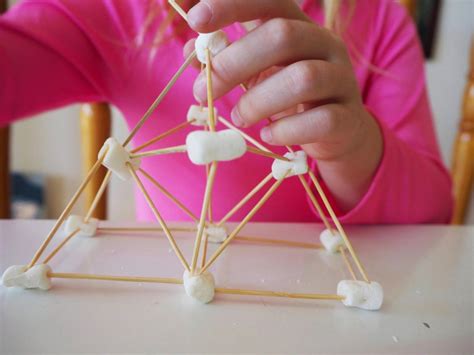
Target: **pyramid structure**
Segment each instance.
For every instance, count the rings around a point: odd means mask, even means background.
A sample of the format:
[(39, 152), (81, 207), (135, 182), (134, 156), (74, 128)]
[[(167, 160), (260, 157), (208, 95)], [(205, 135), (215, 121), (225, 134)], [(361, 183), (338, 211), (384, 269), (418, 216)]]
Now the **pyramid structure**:
[[(212, 57), (228, 45), (224, 32), (220, 31), (208, 34), (200, 34), (196, 42), (196, 49), (188, 57), (124, 141), (120, 143), (114, 138), (108, 138), (99, 153), (97, 161), (91, 169), (35, 254), (29, 264), (12, 266), (3, 273), (3, 286), (49, 290), (53, 279), (83, 279), (87, 280), (184, 284), (185, 293), (203, 304), (212, 301), (216, 293), (235, 294), (246, 296), (259, 296), (342, 301), (343, 305), (371, 310), (379, 310), (383, 301), (383, 290), (379, 283), (370, 280), (343, 227), (337, 217), (316, 176), (308, 167), (307, 157), (303, 150), (294, 151), (292, 147), (286, 147), (288, 152), (281, 157), (216, 113), (212, 92)], [(240, 236), (241, 231), (265, 203), (271, 203), (271, 195), (289, 178), (299, 179), (311, 202), (326, 228), (320, 235), (321, 244), (309, 245), (315, 248), (324, 248), (335, 257), (341, 256), (353, 280), (340, 280), (335, 294), (307, 294), (260, 290), (229, 289), (217, 287), (210, 269), (232, 242), (240, 239), (257, 243), (276, 244), (290, 247), (303, 246), (304, 243), (263, 238), (252, 238)], [(182, 279), (63, 273), (54, 273), (48, 264), (70, 240), (78, 236), (93, 236), (105, 230), (92, 216), (96, 207), (113, 175), (122, 180), (133, 180), (143, 195), (160, 226), (152, 230), (164, 232), (174, 253), (182, 265), (184, 272)], [(208, 106), (192, 105), (185, 121), (134, 149), (127, 148), (129, 144), (172, 88), (182, 74), (196, 59), (200, 60), (207, 79)], [(272, 171), (242, 199), (219, 221), (213, 221), (211, 202), (217, 167), (220, 161), (231, 161), (239, 158), (245, 154), (257, 154), (272, 160)], [(164, 154), (187, 154), (191, 163), (206, 167), (207, 179), (200, 215), (196, 215), (140, 166), (141, 159)], [(170, 228), (144, 186), (142, 179), (147, 179), (197, 223), (197, 228)], [(85, 216), (70, 215), (72, 210), (88, 184), (101, 166), (105, 166), (108, 170), (91, 206)], [(194, 127), (182, 145), (152, 150), (145, 150), (155, 143), (177, 132), (190, 127)], [(187, 259), (172, 234), (176, 231), (196, 232), (192, 255)], [(246, 216), (229, 232), (225, 223), (258, 193), (263, 191), (270, 185), (259, 201), (254, 204)], [(53, 238), (62, 231), (64, 238), (48, 255), (44, 255)], [(141, 232), (150, 228), (113, 228), (117, 231)], [(187, 21), (186, 14), (174, 0), (169, 3)], [(219, 243), (213, 254), (208, 255), (208, 243)], [(313, 187), (322, 204), (318, 203)]]

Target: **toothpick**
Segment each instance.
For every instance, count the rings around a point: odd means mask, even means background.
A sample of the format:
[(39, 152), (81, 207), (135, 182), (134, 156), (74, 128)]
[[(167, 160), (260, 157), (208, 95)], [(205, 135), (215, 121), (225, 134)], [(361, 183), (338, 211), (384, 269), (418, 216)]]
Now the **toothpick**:
[(111, 177), (112, 171), (108, 170), (101, 184), (87, 213), (84, 219), (84, 223), (88, 223), (98, 204), (106, 189)]
[(184, 122), (173, 128), (165, 132), (150, 140), (136, 148), (131, 151), (132, 154), (136, 153), (153, 144), (169, 136), (186, 127), (192, 124), (195, 120), (196, 119), (192, 119), (192, 120)]
[(238, 236), (233, 239), (236, 241), (243, 241), (252, 243), (265, 244), (281, 245), (285, 246), (301, 248), (310, 249), (321, 249), (322, 247), (320, 244), (300, 242), (284, 240), (281, 240), (265, 238), (249, 236)]
[(163, 219), (145, 188), (143, 184), (133, 168), (130, 163), (127, 163), (129, 170), (138, 186), (145, 198), (155, 217), (159, 223), (161, 227), (165, 233), (175, 253), (182, 263), (186, 270), (190, 271), (189, 266), (180, 249), (170, 231), (166, 223)]
[(157, 107), (162, 101), (167, 94), (171, 89), (185, 70), (192, 62), (196, 56), (196, 51), (193, 51), (188, 57), (172, 78), (147, 111), (134, 128), (126, 139), (123, 144), (124, 147), (127, 146), (139, 130), (153, 113)]
[(199, 220), (197, 216), (192, 212), (180, 201), (160, 184), (150, 175), (147, 172), (140, 168), (139, 171), (153, 184), (166, 196), (170, 199), (183, 211), (195, 221), (197, 222)]
[(85, 189), (90, 181), (97, 171), (101, 165), (106, 153), (107, 153), (108, 149), (106, 149), (102, 156), (97, 161), (90, 170), (86, 177), (79, 187), (66, 207), (63, 211), (51, 230), (42, 244), (35, 254), (33, 258), (28, 265), (28, 269), (35, 265), (49, 244), (55, 234), (68, 216), (70, 212)]
[(366, 272), (361, 263), (345, 232), (329, 202), (323, 190), (312, 171), (310, 171), (309, 174), (312, 181), (317, 190), (317, 191), (320, 196), (336, 227), (338, 231), (341, 235), (353, 259), (356, 264), (359, 271), (363, 277), (368, 284), (370, 282)]
[(80, 229), (78, 228), (72, 232), (55, 248), (44, 260), (42, 264), (48, 264), (52, 259), (64, 246), (67, 243), (74, 237), (79, 233)]
[(202, 206), (200, 219), (194, 247), (192, 260), (191, 267), (191, 273), (194, 273), (196, 269), (199, 253), (200, 248), (202, 240), (202, 236), (204, 231), (206, 219), (206, 215), (210, 199), (211, 192), (213, 188), (216, 172), (217, 166), (217, 162), (213, 162), (210, 171), (209, 176), (207, 180), (205, 193)]
[(254, 296), (278, 297), (281, 298), (304, 299), (319, 300), (339, 300), (341, 301), (345, 299), (345, 297), (334, 294), (313, 294), (291, 293), (274, 291), (252, 290), (237, 289), (221, 288), (216, 288), (215, 291), (216, 293), (227, 294)]
[[(281, 184), (285, 180), (283, 179), (277, 180), (262, 198), (239, 224), (229, 236), (221, 245), (211, 257), (206, 264), (200, 271), (201, 273), (207, 270), (215, 261), (222, 253), (228, 245), (237, 235), (242, 229), (250, 220), (260, 209), (264, 204), (273, 194)], [(289, 171), (284, 175), (288, 175)]]
[(343, 246), (342, 246), (338, 248), (341, 255), (351, 275), (353, 279), (353, 280), (357, 280), (355, 273), (349, 260), (347, 257)]
[(169, 0), (168, 2), (183, 19), (187, 22), (188, 22), (187, 14), (179, 4), (177, 4), (175, 0)]
[(216, 123), (214, 106), (213, 89), (212, 74), (212, 70), (211, 53), (209, 49), (210, 48), (206, 48), (206, 66), (207, 88), (207, 96), (210, 126), (209, 124), (210, 132), (214, 132)]
[(147, 277), (121, 276), (100, 275), (92, 274), (70, 273), (49, 273), (48, 277), (52, 278), (61, 279), (89, 280), (104, 281), (132, 282), (143, 283), (151, 283), (174, 284), (181, 284), (183, 283), (181, 279), (171, 278)]
[(244, 138), (246, 140), (261, 150), (267, 152), (271, 152), (268, 148), (263, 145), (252, 137), (247, 134), (233, 125), (227, 120), (222, 117), (218, 116), (218, 120), (227, 127), (241, 134)]
[(179, 145), (181, 146), (177, 146), (159, 149), (130, 155), (130, 158), (134, 159), (154, 156), (170, 154), (187, 152), (187, 148), (186, 145)]
[(280, 160), (288, 162), (291, 161), (291, 160), (285, 157), (279, 155), (275, 153), (261, 150), (260, 149), (249, 146), (247, 146), (247, 151), (254, 154), (267, 157), (274, 159)]
[(255, 187), (236, 205), (227, 213), (217, 225), (219, 227), (220, 227), (232, 217), (242, 206), (246, 203), (257, 193), (274, 177), (271, 173), (268, 175)]

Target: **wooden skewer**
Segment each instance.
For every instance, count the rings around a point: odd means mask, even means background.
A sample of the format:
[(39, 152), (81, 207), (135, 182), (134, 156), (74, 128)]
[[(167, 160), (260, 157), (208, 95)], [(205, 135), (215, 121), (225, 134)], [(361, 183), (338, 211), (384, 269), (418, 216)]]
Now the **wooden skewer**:
[[(200, 271), (201, 273), (207, 270), (215, 261), (222, 253), (229, 244), (237, 235), (242, 229), (250, 220), (260, 209), (264, 204), (273, 194), (281, 184), (285, 180), (283, 179), (277, 180), (262, 198), (239, 224), (229, 236), (221, 245), (211, 257), (206, 264)], [(284, 175), (288, 175), (289, 171)]]
[(251, 146), (247, 146), (247, 151), (251, 153), (267, 157), (284, 161), (288, 162), (291, 161), (291, 160), (285, 157), (272, 152), (265, 151)]
[(198, 217), (192, 212), (180, 201), (160, 184), (150, 175), (147, 172), (140, 168), (139, 171), (153, 184), (165, 195), (170, 199), (189, 216), (195, 221), (199, 221)]
[(252, 137), (244, 132), (233, 125), (228, 121), (222, 117), (219, 116), (218, 119), (222, 124), (231, 129), (241, 134), (244, 138), (246, 140), (261, 150), (267, 152), (271, 152), (269, 149)]
[(196, 119), (192, 119), (192, 120), (184, 122), (173, 128), (167, 131), (148, 141), (136, 148), (131, 151), (132, 154), (136, 153), (165, 138), (192, 124), (195, 120)]
[(326, 228), (326, 229), (330, 230), (334, 236), (334, 232), (329, 222), (317, 200), (312, 191), (308, 183), (302, 175), (298, 175), (299, 179), (310, 199), (317, 211)]
[(330, 204), (323, 190), (312, 171), (309, 172), (310, 177), (317, 190), (317, 191), (321, 198), (333, 221), (338, 231), (341, 235), (353, 259), (356, 264), (359, 271), (363, 277), (368, 284), (370, 282), (366, 272), (352, 246), (349, 239), (344, 230)]
[(227, 213), (217, 225), (219, 227), (220, 227), (226, 222), (245, 204), (273, 178), (273, 176), (271, 173), (268, 175), (253, 189), (236, 205)]
[(48, 275), (50, 278), (63, 279), (89, 280), (108, 281), (130, 282), (145, 283), (152, 283), (175, 284), (182, 284), (183, 282), (181, 279), (173, 278), (142, 277), (126, 276), (121, 276), (99, 275), (91, 274), (69, 273), (49, 273)]
[(211, 53), (209, 49), (210, 48), (206, 48), (206, 66), (207, 88), (207, 96), (209, 116), (209, 127), (211, 132), (214, 132), (215, 130), (216, 123), (214, 106), (213, 89), (212, 74), (212, 70)]
[(109, 182), (110, 182), (111, 174), (112, 174), (111, 170), (108, 170), (99, 189), (96, 194), (92, 203), (84, 219), (84, 223), (88, 223), (98, 204), (106, 189)]
[(286, 246), (303, 248), (310, 249), (320, 249), (321, 245), (320, 244), (300, 242), (294, 241), (281, 240), (265, 238), (249, 236), (238, 236), (233, 239), (236, 241), (244, 241), (254, 243), (270, 244), (277, 245), (282, 245)]
[(183, 19), (187, 22), (188, 22), (187, 14), (182, 8), (179, 4), (177, 4), (175, 0), (168, 0), (169, 4), (174, 8), (176, 12), (178, 12)]
[(53, 227), (40, 247), (35, 254), (33, 258), (28, 265), (28, 269), (35, 265), (49, 244), (53, 237), (69, 214), (72, 209), (86, 187), (101, 165), (106, 153), (107, 153), (108, 149), (106, 149), (102, 156), (97, 161), (90, 170), (86, 177), (79, 187), (66, 207), (63, 211)]
[(212, 189), (213, 189), (217, 166), (217, 162), (213, 162), (210, 171), (209, 176), (207, 180), (205, 193), (202, 206), (200, 219), (194, 247), (192, 260), (191, 267), (191, 273), (194, 273), (196, 269), (199, 253), (200, 248), (202, 240), (202, 237), (206, 223), (206, 216), (210, 199)]
[(345, 252), (344, 247), (340, 246), (342, 247), (339, 247), (339, 251), (350, 273), (353, 279), (353, 280), (357, 280), (355, 273), (349, 260)]
[[(165, 231), (161, 228), (153, 227), (101, 227), (97, 229), (98, 232), (107, 233), (115, 233), (144, 232), (161, 232)], [(169, 229), (170, 231), (183, 232), (196, 232), (198, 228), (192, 228), (170, 227)]]
[(147, 111), (134, 128), (126, 139), (123, 144), (124, 147), (128, 145), (138, 131), (144, 124), (152, 114), (168, 93), (185, 70), (192, 62), (196, 56), (196, 51), (193, 51), (188, 57), (172, 78)]
[(182, 153), (187, 151), (187, 149), (186, 145), (179, 145), (181, 146), (177, 146), (159, 149), (140, 153), (132, 154), (129, 156), (133, 159), (138, 158), (150, 157), (153, 156), (170, 154), (177, 153)]
[(182, 263), (186, 270), (190, 271), (189, 266), (180, 249), (172, 235), (166, 223), (163, 219), (145, 188), (143, 184), (133, 168), (130, 163), (127, 163), (129, 170), (138, 186), (145, 198), (155, 217), (158, 221), (161, 227), (165, 233), (175, 253)]
[(78, 228), (77, 228), (66, 237), (50, 254), (44, 259), (43, 264), (48, 264), (57, 253), (74, 237), (79, 233), (80, 229)]
[(201, 269), (206, 263), (207, 254), (208, 244), (208, 235), (209, 234), (205, 233), (203, 241), (203, 250), (201, 264)]
[(275, 297), (284, 298), (301, 299), (324, 300), (344, 300), (345, 297), (334, 294), (312, 294), (292, 293), (272, 291), (254, 290), (233, 289), (225, 288), (216, 288), (215, 291), (216, 293), (227, 294), (243, 295), (250, 296), (258, 296)]

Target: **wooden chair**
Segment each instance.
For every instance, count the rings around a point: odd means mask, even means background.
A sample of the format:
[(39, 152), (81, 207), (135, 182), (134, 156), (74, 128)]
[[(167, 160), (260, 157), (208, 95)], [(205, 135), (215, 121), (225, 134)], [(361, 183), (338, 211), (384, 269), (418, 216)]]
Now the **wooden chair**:
[[(470, 57), (470, 71), (464, 97), (462, 116), (459, 130), (454, 149), (452, 174), (454, 183), (455, 208), (452, 223), (457, 224), (463, 224), (468, 206), (474, 177), (474, 41)], [(106, 138), (110, 136), (111, 117), (109, 105), (103, 103), (82, 105), (80, 114), (82, 143), (82, 153), (83, 157), (82, 164), (84, 172), (89, 170), (96, 160), (97, 154)], [(0, 218), (8, 218), (10, 214), (9, 187), (9, 127), (0, 129)], [(105, 169), (94, 178), (86, 191), (86, 208), (90, 205), (99, 187), (105, 173)], [(105, 219), (107, 215), (106, 202), (106, 195), (104, 194), (94, 215), (95, 218)], [(416, 0), (399, 0), (413, 15), (416, 8)], [(0, 0), (0, 12), (6, 10), (6, 0)]]

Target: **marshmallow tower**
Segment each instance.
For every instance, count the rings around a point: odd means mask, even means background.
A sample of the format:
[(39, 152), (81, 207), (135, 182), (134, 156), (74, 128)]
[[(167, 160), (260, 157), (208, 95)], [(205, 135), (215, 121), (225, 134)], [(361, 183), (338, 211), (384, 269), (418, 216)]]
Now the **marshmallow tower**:
[(381, 308), (383, 301), (383, 287), (378, 283), (373, 281), (369, 283), (363, 281), (343, 280), (338, 283), (337, 290), (337, 294), (345, 297), (343, 304), (349, 307), (354, 307), (367, 310), (378, 310)]
[(213, 300), (215, 293), (215, 283), (213, 275), (207, 271), (199, 275), (192, 275), (186, 270), (183, 276), (183, 282), (185, 290), (188, 296), (203, 304), (211, 302)]
[(95, 237), (98, 226), (98, 219), (94, 218), (90, 218), (86, 224), (83, 217), (78, 215), (70, 215), (65, 222), (64, 227), (64, 234), (69, 235), (78, 229), (79, 229), (78, 235), (89, 237)]
[(3, 285), (6, 287), (16, 287), (26, 289), (34, 289), (49, 290), (52, 286), (48, 275), (51, 271), (51, 268), (47, 265), (43, 264), (38, 264), (29, 269), (28, 270), (26, 265), (17, 265), (9, 267), (4, 273), (2, 279)]
[(320, 239), (321, 243), (325, 248), (325, 249), (331, 253), (336, 253), (338, 252), (340, 247), (341, 247), (345, 248), (345, 244), (343, 239), (339, 232), (337, 230), (333, 230), (325, 229), (320, 235)]
[(122, 180), (125, 181), (131, 178), (130, 172), (127, 166), (129, 162), (136, 171), (140, 166), (140, 159), (131, 159), (130, 152), (121, 145), (115, 138), (112, 137), (107, 139), (98, 154), (99, 160), (107, 149), (102, 165), (103, 165), (110, 170)]
[(219, 31), (208, 33), (201, 33), (196, 40), (195, 45), (196, 52), (198, 60), (202, 63), (206, 65), (206, 49), (209, 49), (212, 57), (217, 55), (229, 45), (229, 41), (224, 31), (220, 30)]
[(195, 131), (188, 134), (186, 141), (186, 145), (189, 158), (191, 162), (197, 165), (205, 165), (215, 161), (228, 161), (237, 159), (244, 155), (247, 149), (247, 147), (244, 139), (238, 132), (229, 129), (217, 132), (203, 131)]
[(284, 161), (276, 158), (272, 165), (272, 173), (273, 177), (277, 180), (282, 180), (285, 176), (285, 175), (289, 169), (290, 171), (286, 177), (287, 178), (293, 176), (305, 174), (309, 171), (308, 170), (307, 157), (305, 151), (299, 151), (295, 152), (288, 152), (283, 156), (291, 161)]

